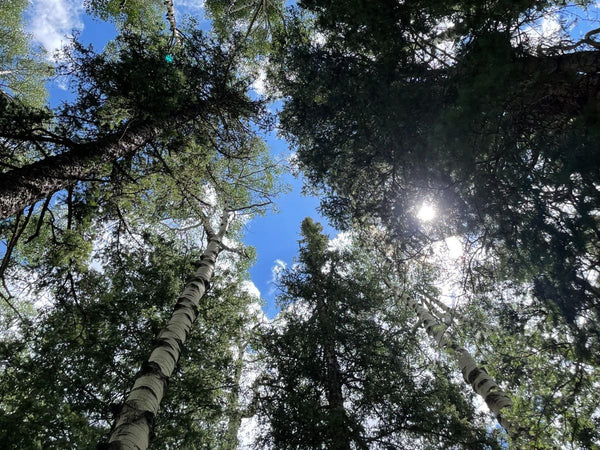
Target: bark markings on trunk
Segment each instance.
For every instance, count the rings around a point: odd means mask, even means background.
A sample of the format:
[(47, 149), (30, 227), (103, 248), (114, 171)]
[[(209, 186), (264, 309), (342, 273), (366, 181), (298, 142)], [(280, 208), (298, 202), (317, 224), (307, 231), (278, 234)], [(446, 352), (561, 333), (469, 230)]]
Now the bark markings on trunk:
[(489, 408), (496, 417), (498, 422), (513, 438), (521, 433), (517, 426), (502, 416), (503, 409), (512, 407), (512, 402), (510, 398), (489, 375), (485, 369), (478, 366), (469, 351), (455, 343), (446, 333), (447, 327), (441, 323), (424, 307), (413, 298), (405, 294), (396, 291), (397, 298), (414, 310), (426, 331), (436, 342), (440, 346), (456, 360), (465, 381), (470, 384), (474, 391), (483, 398)]
[(174, 41), (175, 44), (178, 44), (179, 40), (179, 32), (177, 29), (175, 17), (174, 0), (164, 0), (164, 4), (167, 10), (167, 17)]
[(175, 306), (174, 311), (168, 323), (159, 333), (156, 339), (156, 344), (148, 359), (143, 365), (128, 396), (116, 418), (108, 443), (103, 448), (125, 450), (145, 450), (149, 445), (151, 437), (154, 418), (157, 413), (169, 379), (173, 373), (181, 353), (182, 348), (197, 317), (199, 302), (209, 288), (217, 258), (223, 247), (222, 240), (227, 230), (228, 222), (228, 214), (225, 210), (219, 230), (216, 234), (207, 223), (208, 244), (202, 255), (200, 265), (186, 285)]

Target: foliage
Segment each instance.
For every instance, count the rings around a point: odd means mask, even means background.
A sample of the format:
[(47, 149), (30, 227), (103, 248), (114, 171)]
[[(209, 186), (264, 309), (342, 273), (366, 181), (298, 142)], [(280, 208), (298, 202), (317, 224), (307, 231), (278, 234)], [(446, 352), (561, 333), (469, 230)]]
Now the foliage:
[(556, 319), (552, 314), (539, 309), (524, 289), (502, 283), (486, 292), (480, 291), (477, 296), (455, 313), (460, 323), (455, 329), (460, 332), (466, 342), (476, 343), (478, 349), (485, 359), (488, 371), (501, 382), (506, 389), (514, 395), (514, 416), (529, 433), (529, 445), (538, 448), (555, 448), (568, 445), (574, 448), (594, 448), (599, 440), (597, 410), (598, 397), (595, 387), (599, 374), (597, 356), (589, 351), (589, 341), (597, 341), (597, 336), (589, 335)]
[[(426, 243), (455, 234), (465, 235), (492, 257), (504, 261), (506, 278), (534, 282), (536, 299), (543, 305), (557, 305), (564, 320), (573, 324), (589, 313), (595, 318), (583, 327), (592, 334), (598, 317), (597, 257), (598, 253), (598, 190), (597, 113), (598, 53), (592, 41), (531, 44), (522, 30), (537, 23), (551, 8), (564, 6), (562, 2), (533, 1), (511, 2), (389, 2), (364, 9), (361, 2), (337, 3), (317, 0), (299, 3), (306, 11), (297, 12), (278, 39), (278, 50), (273, 57), (272, 81), (285, 100), (280, 122), (290, 141), (297, 147), (299, 160), (311, 182), (325, 191), (324, 208), (340, 227), (377, 217), (396, 234), (396, 240), (417, 253)], [(414, 213), (421, 201), (434, 200), (441, 220), (425, 233)]]
[[(213, 23), (213, 32), (222, 38), (237, 34), (243, 36), (240, 49), (244, 50), (249, 57), (268, 57), (270, 50), (270, 39), (274, 31), (281, 28), (285, 24), (284, 9), (284, 2), (280, 0), (207, 0), (205, 4), (206, 10)], [(262, 63), (266, 63), (263, 58)]]
[[(198, 251), (147, 233), (141, 245), (105, 249), (96, 264), (102, 271), (91, 269), (81, 274), (76, 283), (75, 292), (56, 292), (57, 306), (47, 305), (45, 313), (21, 331), (21, 335), (3, 342), (2, 353), (2, 443), (10, 448), (92, 448), (111, 423), (112, 413), (130, 386), (139, 364), (151, 347), (154, 336), (171, 312), (172, 305), (192, 267)], [(233, 382), (229, 376), (234, 363), (231, 347), (241, 333), (248, 318), (245, 312), (251, 299), (237, 294), (233, 276), (216, 280), (211, 297), (202, 307), (199, 322), (186, 346), (177, 374), (168, 392), (164, 408), (156, 423), (155, 449), (173, 446), (192, 448), (198, 441), (214, 447), (224, 432), (226, 399)]]
[(5, 0), (0, 5), (0, 96), (12, 98), (31, 106), (42, 106), (45, 102), (47, 94), (44, 82), (54, 73), (51, 65), (44, 59), (45, 55), (31, 44), (30, 38), (23, 29), (23, 13), (28, 3), (27, 0)]
[(85, 0), (84, 4), (88, 13), (92, 14), (105, 21), (114, 21), (121, 29), (133, 29), (150, 34), (160, 30), (164, 27), (162, 18), (164, 11), (163, 0)]
[(426, 353), (411, 333), (407, 322), (411, 317), (387, 298), (372, 262), (361, 258), (366, 252), (347, 249), (331, 250), (320, 226), (307, 219), (302, 223), (302, 237), (298, 264), (284, 273), (280, 281), (282, 290), (279, 300), (284, 309), (271, 328), (264, 332), (262, 340), (266, 353), (266, 368), (260, 380), (259, 410), (264, 416), (266, 433), (263, 441), (275, 448), (372, 448), (376, 447), (463, 448), (500, 447), (493, 436), (488, 435), (471, 406), (453, 382), (445, 365), (428, 364)]

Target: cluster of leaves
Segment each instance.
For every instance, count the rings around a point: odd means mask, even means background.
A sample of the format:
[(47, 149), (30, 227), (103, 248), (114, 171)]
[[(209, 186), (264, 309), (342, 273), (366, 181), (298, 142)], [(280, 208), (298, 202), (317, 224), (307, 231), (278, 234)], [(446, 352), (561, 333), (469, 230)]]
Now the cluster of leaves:
[(5, 0), (0, 5), (0, 96), (12, 98), (31, 106), (42, 106), (46, 99), (45, 80), (53, 74), (53, 70), (51, 66), (44, 58), (43, 52), (31, 44), (29, 36), (23, 31), (23, 13), (28, 4), (28, 0)]

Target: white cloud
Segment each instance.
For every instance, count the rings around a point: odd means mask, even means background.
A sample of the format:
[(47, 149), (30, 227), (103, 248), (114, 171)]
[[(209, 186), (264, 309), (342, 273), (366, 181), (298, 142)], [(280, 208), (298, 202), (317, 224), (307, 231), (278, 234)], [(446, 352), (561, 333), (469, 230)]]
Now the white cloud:
[(203, 13), (205, 8), (205, 0), (174, 0), (174, 5), (175, 9), (183, 14), (187, 14), (194, 15), (198, 13)]
[(246, 280), (241, 283), (241, 289), (246, 292), (251, 296), (255, 298), (260, 299), (261, 295), (260, 291), (256, 286), (251, 280)]
[(258, 417), (256, 415), (249, 418), (242, 418), (242, 419), (238, 433), (238, 449), (243, 450), (250, 450), (255, 448), (255, 439), (259, 432), (260, 426), (258, 421)]
[(51, 59), (56, 59), (56, 52), (61, 50), (68, 42), (74, 30), (82, 30), (84, 26), (81, 17), (83, 10), (82, 0), (33, 0), (27, 12), (27, 17), (31, 20), (26, 30), (31, 33), (36, 41), (42, 45), (48, 53)]
[(271, 270), (272, 275), (271, 282), (275, 282), (278, 281), (280, 275), (287, 266), (286, 262), (280, 259), (277, 259), (273, 262), (275, 263)]
[(285, 270), (287, 266), (286, 262), (280, 259), (276, 259), (271, 269), (271, 279), (269, 282), (270, 287), (268, 293), (270, 295), (274, 295), (276, 288), (276, 284), (279, 280), (281, 273)]
[(258, 69), (256, 75), (255, 73), (255, 78), (250, 87), (258, 94), (262, 96), (265, 96), (267, 92), (266, 89), (266, 80), (267, 76), (266, 69), (262, 67)]
[(328, 243), (328, 250), (338, 250), (340, 251), (348, 249), (352, 242), (352, 236), (350, 232), (340, 232), (332, 239)]

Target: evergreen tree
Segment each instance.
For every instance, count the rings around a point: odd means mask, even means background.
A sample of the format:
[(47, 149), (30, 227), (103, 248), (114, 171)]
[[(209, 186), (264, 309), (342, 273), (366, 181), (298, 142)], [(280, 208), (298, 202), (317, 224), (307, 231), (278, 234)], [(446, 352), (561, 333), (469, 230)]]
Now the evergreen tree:
[[(559, 43), (543, 40), (534, 43), (525, 31), (556, 10), (559, 22), (568, 28), (569, 12), (562, 2), (531, 1), (457, 2), (384, 2), (366, 6), (364, 2), (337, 3), (324, 0), (301, 1), (302, 9), (279, 36), (279, 49), (274, 55), (273, 83), (286, 101), (281, 116), (282, 126), (297, 148), (299, 160), (311, 183), (325, 191), (324, 207), (341, 227), (376, 215), (395, 233), (399, 241), (417, 251), (428, 241), (456, 233), (467, 234), (492, 256), (504, 260), (507, 277), (534, 282), (536, 298), (543, 304), (556, 304), (563, 319), (573, 324), (591, 310), (597, 318), (581, 327), (589, 334), (597, 334), (598, 294), (596, 261), (599, 247), (598, 208), (597, 95), (599, 56), (596, 29), (589, 30), (581, 40), (562, 32)], [(441, 221), (425, 235), (414, 213), (418, 203), (426, 199), (435, 200)], [(591, 2), (577, 2), (584, 9)]]
[(302, 241), (297, 265), (282, 276), (280, 301), (284, 309), (270, 330), (266, 331), (262, 340), (266, 354), (265, 373), (259, 381), (258, 407), (268, 430), (263, 437), (263, 444), (278, 448), (396, 448), (401, 447), (444, 448), (499, 448), (499, 442), (483, 428), (479, 418), (451, 380), (446, 366), (433, 364), (427, 372), (422, 369), (427, 357), (420, 349), (407, 324), (409, 308), (398, 308), (387, 298), (375, 268), (362, 258), (363, 252), (330, 249), (320, 226), (307, 219), (302, 223)]
[[(169, 50), (169, 43), (161, 37), (144, 37), (129, 33), (121, 35), (114, 51), (109, 49), (100, 55), (75, 44), (69, 67), (77, 73), (79, 96), (77, 102), (55, 113), (48, 110), (33, 111), (6, 99), (0, 99), (0, 135), (3, 139), (2, 165), (8, 168), (2, 175), (0, 186), (0, 217), (6, 218), (58, 191), (76, 183), (104, 175), (115, 161), (129, 158), (178, 133), (189, 136), (193, 134), (216, 152), (225, 152), (237, 136), (244, 135), (249, 117), (256, 117), (260, 106), (245, 96), (248, 81), (235, 78), (230, 57), (221, 47), (205, 38), (200, 31), (193, 31), (184, 44)], [(170, 63), (164, 57), (171, 52), (174, 60)]]

